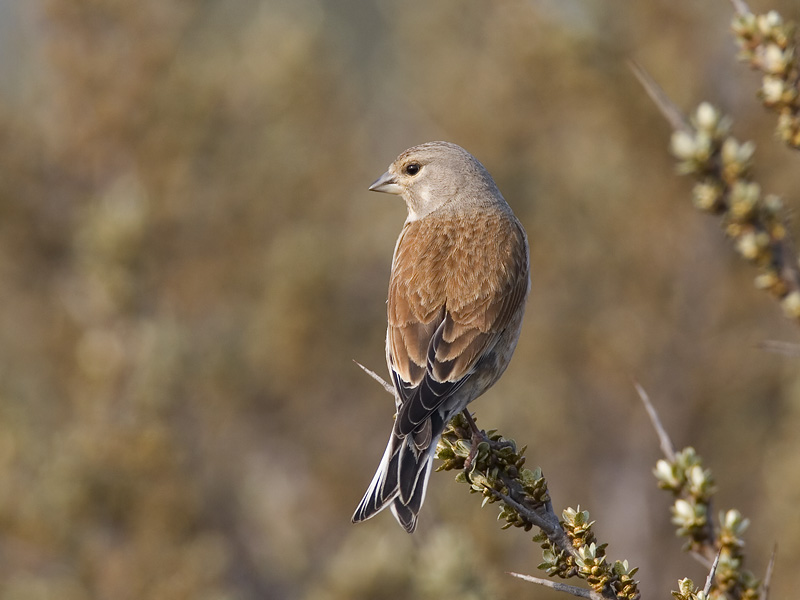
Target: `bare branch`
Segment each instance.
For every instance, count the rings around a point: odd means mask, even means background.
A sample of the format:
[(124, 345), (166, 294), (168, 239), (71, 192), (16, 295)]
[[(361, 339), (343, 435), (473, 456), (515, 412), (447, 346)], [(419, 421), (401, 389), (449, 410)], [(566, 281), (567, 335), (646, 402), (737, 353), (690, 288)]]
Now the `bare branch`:
[[(705, 567), (709, 569), (713, 566), (714, 561), (706, 555), (713, 553), (713, 548), (708, 544), (704, 544), (701, 549), (697, 550), (691, 550), (687, 553), (698, 562)], [(709, 509), (709, 515), (711, 512)]]
[[(551, 502), (547, 502), (538, 509), (525, 505), (515, 500), (511, 495), (507, 495), (497, 490), (491, 490), (495, 495), (517, 511), (524, 518), (544, 532), (548, 538), (552, 542), (560, 549), (576, 557), (580, 557), (578, 550), (572, 543), (561, 525), (560, 520), (555, 514)], [(509, 480), (502, 478), (512, 495), (514, 494), (513, 483)]]
[[(786, 281), (791, 289), (796, 291), (800, 290), (800, 268), (798, 268), (798, 260), (796, 250), (792, 238), (786, 235), (775, 244), (776, 257), (779, 261), (781, 277)], [(788, 231), (787, 219), (784, 214), (782, 219), (784, 229)]]
[(765, 576), (763, 581), (759, 600), (768, 600), (769, 592), (777, 551), (777, 544), (775, 543), (767, 568)]
[(643, 403), (653, 425), (658, 435), (662, 452), (670, 462), (675, 462), (675, 450), (670, 438), (665, 429), (645, 390), (638, 382), (634, 382), (638, 394)]
[(654, 79), (650, 75), (639, 63), (633, 60), (629, 60), (628, 65), (645, 90), (675, 131), (690, 131), (690, 128), (683, 114)]
[(742, 0), (731, 0), (731, 3), (734, 7), (737, 13), (742, 15), (750, 13), (751, 11), (748, 5)]
[(800, 357), (800, 344), (776, 340), (767, 340), (760, 343), (758, 347), (763, 350), (793, 357)]
[(394, 396), (395, 392), (394, 387), (373, 371), (361, 364), (357, 361), (353, 360), (353, 362), (357, 365), (366, 373), (373, 379), (382, 385), (385, 390)]
[[(713, 520), (709, 517), (704, 528), (692, 534), (692, 545), (689, 551), (690, 555), (707, 568), (713, 567), (714, 559), (717, 553), (716, 547), (714, 542), (715, 538)], [(637, 391), (649, 415), (654, 428), (659, 436), (662, 451), (670, 463), (675, 463), (678, 458), (675, 452), (674, 447), (662, 423), (645, 390), (638, 382), (634, 382)], [(710, 497), (701, 501), (706, 505), (708, 514), (713, 514), (712, 501)]]
[(526, 581), (547, 587), (557, 591), (567, 593), (577, 597), (586, 598), (593, 600), (605, 600), (602, 595), (594, 591), (544, 579), (532, 576), (509, 572), (508, 574)]
[(704, 588), (704, 594), (707, 598), (710, 593), (716, 571), (717, 567), (719, 563), (721, 551), (717, 553), (706, 580)]

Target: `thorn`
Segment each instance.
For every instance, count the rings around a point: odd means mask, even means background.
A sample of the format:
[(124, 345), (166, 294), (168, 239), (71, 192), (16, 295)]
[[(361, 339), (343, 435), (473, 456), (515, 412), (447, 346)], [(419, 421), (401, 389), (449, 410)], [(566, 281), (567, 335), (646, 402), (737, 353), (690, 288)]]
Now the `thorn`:
[(634, 384), (639, 396), (642, 401), (659, 438), (662, 451), (670, 462), (675, 462), (675, 454), (674, 447), (665, 429), (662, 424), (658, 415), (650, 400), (648, 395), (644, 389), (639, 383), (634, 381)]
[(684, 115), (671, 100), (660, 86), (640, 64), (633, 60), (627, 60), (628, 66), (644, 88), (647, 93), (656, 105), (675, 131), (692, 131)]
[(742, 0), (731, 0), (731, 4), (733, 5), (735, 10), (738, 14), (743, 15), (751, 13), (749, 6)]
[(759, 600), (768, 600), (769, 592), (778, 546), (775, 544), (770, 558), (762, 585), (761, 594), (760, 592)]
[(705, 597), (708, 597), (712, 586), (715, 574), (720, 559), (721, 549), (717, 554), (707, 577), (706, 582), (704, 588), (704, 593)]
[(800, 344), (776, 340), (766, 340), (758, 344), (758, 348), (767, 351), (794, 357), (800, 357)]
[(593, 600), (603, 600), (605, 596), (594, 591), (544, 579), (532, 576), (512, 572), (508, 572), (508, 574), (528, 582), (535, 583), (539, 585), (570, 594), (577, 597)]
[(394, 387), (387, 382), (373, 371), (369, 369), (354, 359), (353, 362), (357, 365), (367, 374), (376, 381), (381, 384), (386, 391), (390, 393), (394, 396), (395, 392)]

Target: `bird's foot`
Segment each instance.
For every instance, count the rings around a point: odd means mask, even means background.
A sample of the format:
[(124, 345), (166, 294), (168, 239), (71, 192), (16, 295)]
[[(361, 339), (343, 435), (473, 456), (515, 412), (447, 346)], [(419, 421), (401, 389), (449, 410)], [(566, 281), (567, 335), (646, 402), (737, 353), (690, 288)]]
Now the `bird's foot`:
[(471, 449), (465, 461), (464, 467), (467, 471), (472, 467), (472, 463), (476, 456), (478, 451), (478, 444), (488, 440), (486, 433), (478, 428), (473, 418), (468, 409), (465, 408), (462, 412), (467, 422), (471, 432)]

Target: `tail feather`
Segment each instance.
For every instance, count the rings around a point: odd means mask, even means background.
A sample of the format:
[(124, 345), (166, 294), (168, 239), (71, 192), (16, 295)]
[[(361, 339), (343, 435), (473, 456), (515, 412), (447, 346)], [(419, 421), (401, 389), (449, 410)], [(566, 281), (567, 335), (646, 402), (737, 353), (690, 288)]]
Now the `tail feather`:
[(398, 485), (397, 478), (398, 474), (399, 448), (398, 442), (402, 441), (397, 438), (392, 434), (378, 468), (365, 494), (352, 517), (354, 523), (360, 522), (370, 518), (385, 508), (398, 494)]
[(414, 531), (419, 511), (424, 501), (435, 449), (438, 438), (427, 448), (419, 452), (410, 436), (399, 437), (393, 431), (381, 462), (365, 494), (352, 517), (353, 522), (360, 522), (370, 518), (391, 504), (392, 513), (403, 528), (410, 533)]
[(432, 453), (424, 463), (422, 469), (417, 476), (416, 483), (413, 493), (408, 502), (404, 504), (399, 495), (393, 502), (391, 508), (392, 512), (399, 523), (407, 532), (411, 533), (415, 530), (418, 515), (425, 498), (433, 460)]

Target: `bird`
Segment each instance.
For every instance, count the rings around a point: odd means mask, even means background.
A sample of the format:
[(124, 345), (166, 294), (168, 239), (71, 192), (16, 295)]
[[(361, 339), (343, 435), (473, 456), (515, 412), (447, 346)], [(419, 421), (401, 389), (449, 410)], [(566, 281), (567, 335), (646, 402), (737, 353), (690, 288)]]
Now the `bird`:
[(411, 147), (400, 154), (368, 190), (401, 196), (409, 211), (393, 253), (387, 305), (386, 359), (394, 391), (396, 414), (389, 440), (378, 469), (351, 519), (355, 523), (369, 519), (388, 506), (401, 526), (409, 533), (414, 532), (426, 492), (437, 444), (448, 422), (462, 410), (471, 423), (467, 405), (491, 387), (505, 371), (517, 345), (530, 286), (529, 248), (526, 233), (485, 167), (467, 151), (451, 142), (435, 141)]

